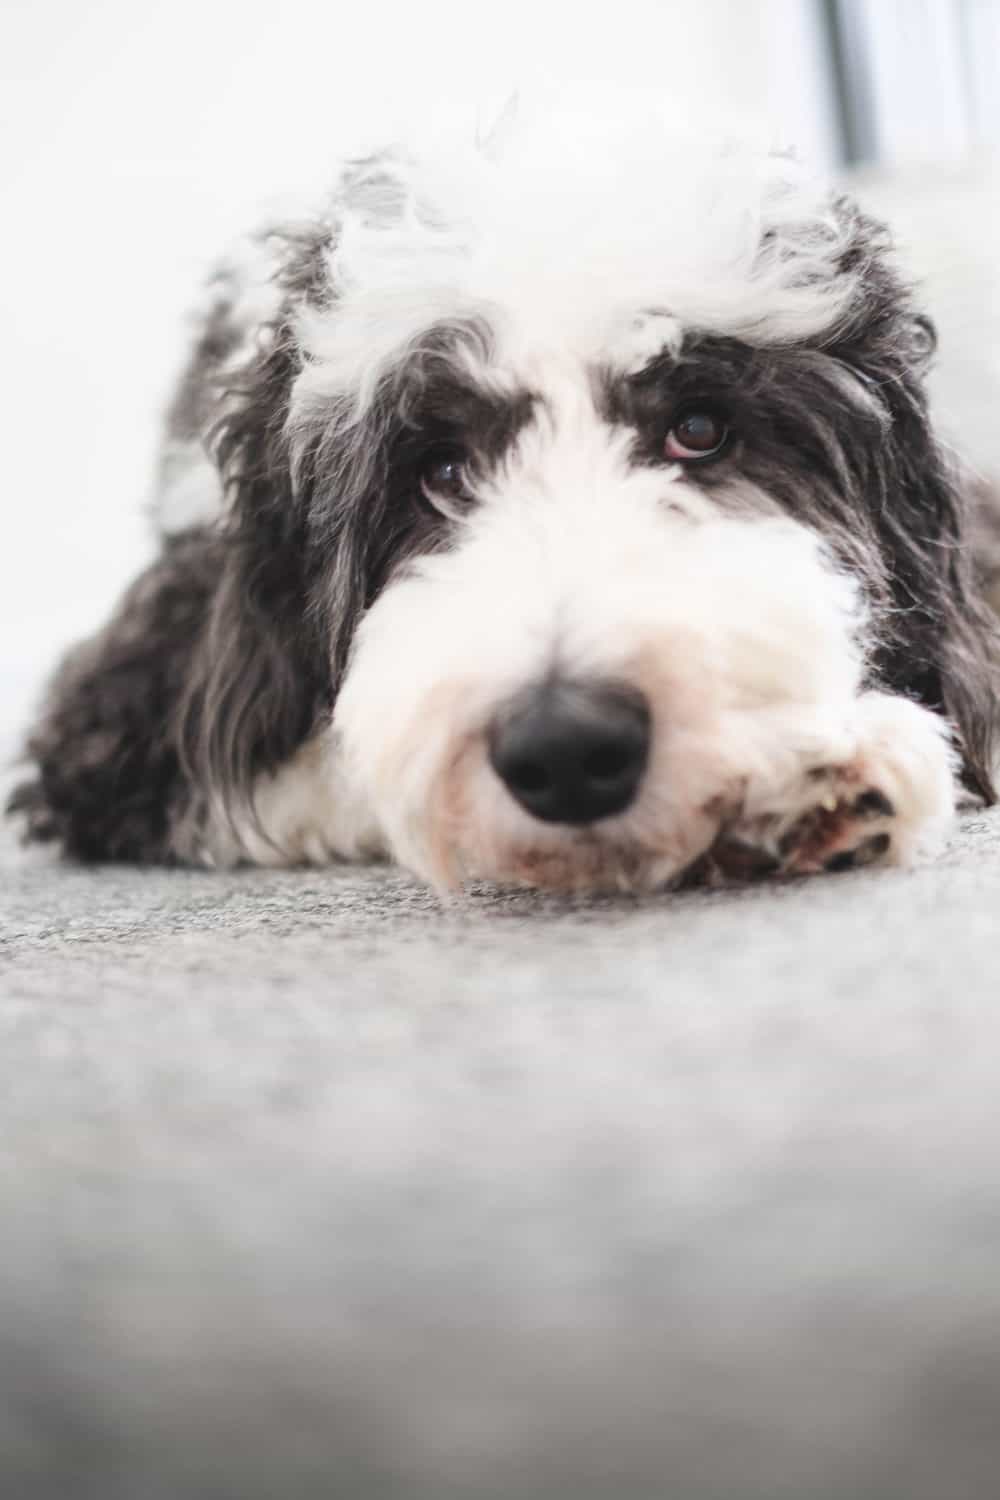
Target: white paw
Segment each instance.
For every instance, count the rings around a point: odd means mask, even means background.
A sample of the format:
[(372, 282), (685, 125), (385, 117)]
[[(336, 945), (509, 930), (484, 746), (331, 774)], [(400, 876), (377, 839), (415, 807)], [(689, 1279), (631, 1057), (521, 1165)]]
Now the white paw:
[(874, 692), (858, 698), (847, 730), (826, 747), (813, 743), (791, 768), (785, 754), (746, 783), (738, 811), (726, 820), (698, 875), (710, 882), (845, 870), (876, 863), (906, 865), (940, 847), (954, 818), (956, 795), (954, 760), (946, 725), (938, 716), (908, 700)]

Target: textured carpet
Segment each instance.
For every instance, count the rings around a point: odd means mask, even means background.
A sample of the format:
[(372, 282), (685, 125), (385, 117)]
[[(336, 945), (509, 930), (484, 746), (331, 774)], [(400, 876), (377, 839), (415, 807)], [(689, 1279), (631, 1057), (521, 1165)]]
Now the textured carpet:
[(3, 1088), (0, 1104), (0, 1489), (13, 1497), (88, 1500), (316, 1500), (329, 1496), (776, 1500), (963, 1500), (994, 1495), (1000, 1464), (1000, 815), (972, 816), (941, 864), (909, 873), (862, 873), (727, 894), (582, 905), (479, 891), (446, 910), (402, 875), (382, 870), (233, 874), (74, 870), (6, 856), (0, 900)]

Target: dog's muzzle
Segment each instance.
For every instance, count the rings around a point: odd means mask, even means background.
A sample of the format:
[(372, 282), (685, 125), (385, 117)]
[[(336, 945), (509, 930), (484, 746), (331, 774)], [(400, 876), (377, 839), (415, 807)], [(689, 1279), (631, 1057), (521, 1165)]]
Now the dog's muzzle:
[(614, 682), (580, 682), (552, 677), (516, 696), (496, 717), (489, 738), (490, 763), (514, 800), (532, 816), (544, 822), (583, 825), (621, 813), (634, 801), (647, 765), (651, 736), (651, 715), (645, 696), (627, 685)]

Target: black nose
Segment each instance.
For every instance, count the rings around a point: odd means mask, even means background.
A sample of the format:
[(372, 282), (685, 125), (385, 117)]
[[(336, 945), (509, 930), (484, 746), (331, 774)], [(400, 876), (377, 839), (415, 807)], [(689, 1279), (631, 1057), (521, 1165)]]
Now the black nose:
[(647, 763), (651, 733), (649, 708), (642, 693), (618, 683), (581, 683), (552, 679), (513, 700), (494, 725), (490, 741), (490, 758), (494, 769), (517, 802), (534, 817), (550, 823), (585, 824), (622, 812), (634, 799)]

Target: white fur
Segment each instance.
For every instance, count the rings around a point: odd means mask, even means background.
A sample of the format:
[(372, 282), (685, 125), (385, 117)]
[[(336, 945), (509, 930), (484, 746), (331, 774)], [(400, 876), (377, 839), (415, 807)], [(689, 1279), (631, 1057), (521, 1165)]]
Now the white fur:
[(500, 366), (545, 347), (581, 361), (618, 352), (626, 369), (654, 351), (649, 334), (664, 319), (663, 345), (676, 343), (678, 325), (721, 331), (764, 345), (813, 335), (835, 324), (853, 290), (853, 277), (837, 270), (844, 243), (826, 192), (792, 157), (668, 136), (645, 118), (599, 138), (554, 122), (549, 132), (510, 130), (498, 155), (469, 148), (428, 160), (401, 153), (351, 173), (332, 209), (337, 229), (329, 270), (338, 294), (334, 309), (304, 311), (299, 324), (306, 364), (295, 391), (294, 412), (297, 422), (345, 395), (361, 410), (368, 404), (381, 374), (435, 321), (482, 317), (497, 337)]
[(788, 741), (798, 752), (772, 758), (765, 771), (748, 780), (738, 815), (729, 826), (733, 834), (753, 844), (779, 848), (785, 835), (815, 810), (834, 811), (873, 789), (882, 794), (893, 811), (853, 821), (848, 817), (822, 845), (821, 854), (797, 853), (789, 866), (802, 874), (817, 870), (833, 855), (884, 831), (891, 839), (887, 855), (891, 863), (905, 865), (938, 853), (950, 829), (956, 807), (955, 762), (947, 724), (937, 715), (908, 700), (875, 691), (860, 694), (840, 721), (830, 720), (815, 725), (815, 740), (809, 744), (807, 725), (800, 719)]
[(207, 865), (228, 865), (244, 860), (260, 866), (323, 865), (334, 859), (361, 860), (385, 856), (385, 844), (370, 811), (347, 776), (336, 736), (326, 732), (309, 740), (277, 773), (260, 777), (255, 788), (253, 818), (245, 810), (230, 820), (222, 806), (213, 809), (204, 827), (201, 823), (186, 830), (185, 856)]

